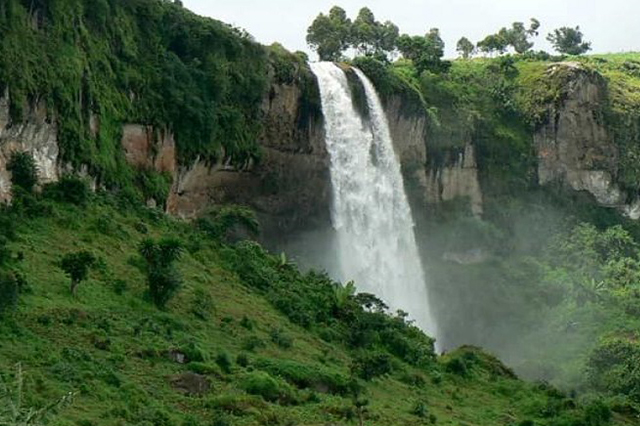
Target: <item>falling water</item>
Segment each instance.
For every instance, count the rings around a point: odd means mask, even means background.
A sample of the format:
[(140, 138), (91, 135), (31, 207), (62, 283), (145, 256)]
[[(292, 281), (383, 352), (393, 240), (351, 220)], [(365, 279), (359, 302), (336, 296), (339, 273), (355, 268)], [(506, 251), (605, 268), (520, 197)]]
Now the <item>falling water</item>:
[(318, 79), (325, 122), (325, 138), (331, 161), (330, 171), (333, 189), (332, 221), (337, 235), (338, 253), (340, 265), (340, 280), (354, 280), (360, 290), (376, 294), (394, 309), (401, 309), (407, 312), (420, 328), (434, 337), (436, 329), (429, 308), (426, 284), (418, 253), (414, 232), (414, 225), (404, 188), (399, 163), (394, 151), (387, 120), (376, 92), (372, 84), (361, 71), (354, 69), (364, 88), (369, 113), (366, 119), (357, 112), (352, 101), (352, 94), (345, 72), (333, 63), (312, 63), (312, 70)]

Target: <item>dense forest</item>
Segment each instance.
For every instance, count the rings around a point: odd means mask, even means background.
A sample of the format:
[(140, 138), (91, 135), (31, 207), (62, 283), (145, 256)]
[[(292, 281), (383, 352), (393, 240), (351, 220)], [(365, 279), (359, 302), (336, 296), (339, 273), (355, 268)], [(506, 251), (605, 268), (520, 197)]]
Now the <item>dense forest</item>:
[[(400, 96), (405, 116), (426, 118), (427, 164), (403, 164), (403, 168), (426, 167), (435, 170), (449, 166), (470, 143), (475, 147), (483, 200), (483, 215), (474, 214), (465, 197), (414, 209), (417, 232), (440, 323), (442, 355), (434, 351), (434, 339), (420, 331), (402, 311), (392, 312), (377, 295), (357, 292), (357, 283), (338, 283), (324, 272), (299, 268), (292, 253), (272, 254), (260, 244), (261, 224), (247, 206), (214, 205), (205, 216), (187, 223), (162, 212), (175, 176), (128, 164), (121, 146), (123, 123), (142, 123), (174, 134), (179, 166), (186, 166), (197, 160), (250, 174), (266, 150), (258, 143), (265, 122), (261, 105), (275, 94), (275, 87), (299, 87), (306, 109), (319, 103), (305, 54), (256, 43), (244, 30), (188, 12), (179, 2), (156, 0), (8, 0), (0, 2), (0, 97), (7, 101), (10, 129), (28, 121), (33, 106), (41, 106), (56, 129), (62, 174), (58, 182), (41, 182), (35, 160), (28, 152), (14, 151), (5, 166), (11, 177), (11, 201), (0, 210), (0, 425), (195, 425), (394, 424), (590, 426), (635, 424), (640, 414), (640, 343), (640, 227), (617, 208), (600, 205), (591, 193), (576, 191), (559, 182), (540, 186), (534, 137), (542, 125), (554, 120), (576, 79), (586, 75), (606, 88), (606, 98), (594, 118), (609, 129), (619, 155), (613, 177), (630, 200), (640, 190), (640, 55), (632, 54), (581, 56), (591, 48), (578, 27), (553, 30), (548, 36), (559, 55), (534, 51), (531, 40), (542, 24), (516, 22), (475, 43), (464, 37), (457, 43), (460, 58), (447, 61), (438, 28), (419, 36), (403, 34), (393, 22), (380, 22), (365, 7), (352, 22), (338, 6), (312, 22), (306, 40), (321, 58), (360, 68), (371, 79), (385, 104)], [(447, 253), (482, 252), (482, 262), (458, 263), (447, 260)], [(408, 192), (418, 183), (407, 180)]]

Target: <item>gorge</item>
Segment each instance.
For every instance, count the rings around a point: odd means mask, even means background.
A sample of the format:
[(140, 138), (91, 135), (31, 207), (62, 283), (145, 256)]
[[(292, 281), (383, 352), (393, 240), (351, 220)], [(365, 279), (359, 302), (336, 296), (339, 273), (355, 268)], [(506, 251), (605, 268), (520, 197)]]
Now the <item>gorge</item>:
[[(634, 425), (640, 413), (640, 380), (636, 362), (640, 354), (640, 166), (640, 54), (566, 56), (530, 52), (439, 61), (425, 68), (421, 57), (364, 54), (331, 62), (313, 62), (303, 53), (259, 44), (239, 28), (193, 14), (177, 2), (158, 0), (0, 1), (0, 292), (0, 383), (24, 383), (26, 409), (54, 407), (42, 422), (59, 426), (138, 425), (142, 426), (415, 424), (532, 426)], [(63, 259), (86, 260), (79, 281), (65, 270)], [(0, 424), (5, 420), (4, 403), (15, 394), (0, 389)], [(68, 294), (70, 279), (78, 294)]]

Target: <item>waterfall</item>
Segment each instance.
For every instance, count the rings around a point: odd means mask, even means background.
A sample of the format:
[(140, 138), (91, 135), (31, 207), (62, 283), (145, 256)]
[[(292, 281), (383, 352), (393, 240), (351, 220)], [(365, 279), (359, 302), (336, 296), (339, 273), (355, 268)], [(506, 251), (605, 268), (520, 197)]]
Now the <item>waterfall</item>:
[(337, 253), (340, 267), (339, 278), (344, 281), (353, 280), (359, 291), (372, 293), (383, 299), (393, 310), (402, 309), (428, 334), (435, 336), (436, 329), (429, 307), (426, 282), (420, 260), (414, 233), (414, 225), (404, 188), (399, 162), (395, 154), (386, 117), (378, 96), (373, 85), (361, 71), (353, 69), (364, 88), (369, 117), (363, 118), (354, 107), (351, 90), (345, 72), (333, 63), (321, 62), (310, 65), (318, 80), (325, 123), (325, 139), (330, 158), (330, 172), (333, 190), (332, 222), (337, 236)]

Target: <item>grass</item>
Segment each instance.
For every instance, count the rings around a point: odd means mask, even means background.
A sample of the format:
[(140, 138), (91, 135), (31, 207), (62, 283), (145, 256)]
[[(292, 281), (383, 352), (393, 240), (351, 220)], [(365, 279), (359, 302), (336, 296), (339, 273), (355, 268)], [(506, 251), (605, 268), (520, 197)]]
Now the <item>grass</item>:
[[(7, 376), (18, 362), (22, 363), (26, 379), (25, 397), (29, 404), (36, 407), (71, 392), (77, 393), (73, 404), (60, 412), (51, 425), (109, 425), (120, 424), (163, 425), (222, 424), (222, 420), (234, 425), (342, 423), (353, 414), (353, 402), (349, 389), (352, 352), (344, 343), (323, 341), (316, 332), (294, 324), (269, 303), (262, 293), (245, 284), (225, 259), (224, 252), (235, 248), (207, 238), (187, 225), (149, 210), (140, 212), (119, 208), (105, 196), (83, 208), (57, 204), (52, 215), (25, 220), (18, 227), (18, 239), (11, 244), (11, 249), (25, 258), (16, 265), (29, 282), (29, 292), (23, 295), (17, 312), (0, 322), (0, 370)], [(368, 404), (367, 425), (421, 424), (422, 419), (411, 413), (420, 402), (442, 425), (510, 425), (529, 418), (538, 420), (540, 425), (549, 425), (565, 416), (580, 416), (580, 410), (568, 409), (555, 417), (543, 418), (532, 407), (547, 406), (553, 398), (535, 384), (526, 383), (503, 373), (500, 363), (474, 349), (465, 349), (473, 361), (466, 376), (449, 372), (446, 366), (460, 353), (448, 354), (429, 367), (413, 367), (394, 357), (392, 373), (362, 384)], [(146, 287), (144, 274), (137, 266), (137, 245), (146, 237), (158, 238), (169, 235), (182, 239), (188, 249), (178, 266), (186, 284), (163, 312), (144, 298)], [(69, 294), (67, 278), (55, 264), (64, 253), (85, 249), (97, 255), (100, 265), (80, 287), (76, 299)], [(200, 395), (181, 392), (171, 384), (188, 371), (203, 373), (211, 388)], [(205, 320), (193, 310), (205, 294), (213, 301)], [(272, 339), (274, 329), (290, 338), (290, 345), (280, 345)], [(259, 339), (262, 343), (250, 351), (245, 347), (248, 339)], [(180, 352), (188, 358), (179, 364), (171, 354)], [(247, 359), (240, 365), (235, 361), (240, 354)]]

